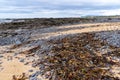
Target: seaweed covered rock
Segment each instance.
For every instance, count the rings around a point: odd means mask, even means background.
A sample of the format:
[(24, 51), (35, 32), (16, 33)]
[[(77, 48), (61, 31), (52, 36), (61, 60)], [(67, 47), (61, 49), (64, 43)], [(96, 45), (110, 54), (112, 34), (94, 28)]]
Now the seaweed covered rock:
[[(41, 62), (38, 62), (45, 67), (42, 67), (42, 73), (46, 76), (48, 76), (45, 78), (49, 78), (51, 80), (106, 80), (107, 77), (107, 80), (118, 80), (118, 78), (116, 78), (112, 77), (110, 71), (109, 73), (109, 69), (105, 69), (109, 64), (109, 66), (115, 64), (117, 64), (116, 63), (108, 59), (108, 55), (105, 55), (109, 52), (106, 52), (106, 54), (102, 54), (99, 49), (104, 46), (108, 46), (107, 42), (99, 40), (94, 38), (95, 34), (96, 33), (86, 33), (82, 34), (79, 34), (71, 37), (67, 37), (60, 40), (54, 41), (55, 40), (48, 41), (55, 45), (52, 49), (51, 53), (48, 53), (52, 55), (48, 56), (50, 55), (46, 56)], [(111, 46), (109, 48), (111, 49), (115, 47)], [(49, 75), (47, 74), (49, 71)]]

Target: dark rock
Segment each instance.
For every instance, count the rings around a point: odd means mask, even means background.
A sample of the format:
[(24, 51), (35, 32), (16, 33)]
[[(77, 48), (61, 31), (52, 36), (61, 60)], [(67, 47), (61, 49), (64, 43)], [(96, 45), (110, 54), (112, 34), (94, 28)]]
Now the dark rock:
[(2, 54), (1, 56), (0, 54), (0, 58), (3, 58)]
[(21, 59), (18, 61), (23, 62), (24, 62), (24, 59)]
[(33, 72), (33, 70), (29, 70), (29, 72)]

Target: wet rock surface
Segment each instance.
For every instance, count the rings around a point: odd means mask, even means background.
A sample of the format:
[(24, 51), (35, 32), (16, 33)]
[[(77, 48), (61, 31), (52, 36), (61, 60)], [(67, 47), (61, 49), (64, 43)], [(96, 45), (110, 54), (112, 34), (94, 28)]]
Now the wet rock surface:
[(120, 47), (120, 31), (118, 30), (119, 31), (115, 31), (101, 32), (96, 34), (97, 37), (98, 35), (100, 39), (101, 37), (101, 40), (106, 40), (110, 45), (114, 45), (115, 46)]
[[(0, 37), (0, 44), (1, 46), (4, 46), (4, 45), (11, 45), (11, 44), (16, 44), (17, 45), (17, 44), (20, 44), (29, 39), (30, 34), (26, 32), (26, 33), (25, 32), (23, 34), (21, 34), (18, 32), (16, 33), (16, 32), (11, 30), (11, 31), (6, 31), (5, 33), (8, 35), (3, 34), (3, 33), (1, 33), (1, 37)], [(22, 32), (21, 32), (22, 33)], [(19, 33), (19, 34), (18, 33)], [(14, 35), (13, 35), (14, 34)]]

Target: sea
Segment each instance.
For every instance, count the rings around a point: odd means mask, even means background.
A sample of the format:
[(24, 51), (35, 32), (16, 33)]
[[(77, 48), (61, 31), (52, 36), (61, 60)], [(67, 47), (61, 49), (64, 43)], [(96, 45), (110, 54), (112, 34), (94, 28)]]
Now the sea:
[(0, 19), (0, 23), (9, 23), (13, 21), (13, 19)]

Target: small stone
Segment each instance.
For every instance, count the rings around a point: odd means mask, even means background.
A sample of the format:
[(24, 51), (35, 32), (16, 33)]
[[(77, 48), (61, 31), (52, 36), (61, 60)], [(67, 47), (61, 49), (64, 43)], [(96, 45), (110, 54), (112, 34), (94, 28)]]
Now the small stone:
[(20, 59), (20, 62), (24, 62), (24, 59)]
[(40, 65), (39, 69), (44, 69), (46, 67), (44, 65)]
[(46, 79), (50, 77), (51, 73), (50, 72), (46, 72), (45, 77)]
[(1, 65), (3, 62), (0, 62)]
[(31, 75), (30, 74), (30, 78), (36, 78), (40, 73), (40, 71), (37, 71)]
[(32, 67), (36, 67), (36, 64), (32, 64)]
[(16, 56), (20, 53), (15, 53), (14, 56)]
[(33, 70), (29, 70), (29, 72), (33, 72)]
[(3, 68), (1, 66), (0, 71), (1, 71), (5, 68)]
[(28, 65), (30, 63), (28, 62), (27, 62), (23, 65)]
[(7, 56), (7, 61), (11, 61), (13, 58), (12, 56)]
[(38, 80), (36, 77), (32, 77), (28, 80)]
[(0, 54), (0, 58), (3, 58), (2, 54), (1, 56)]
[(17, 44), (21, 44), (21, 41), (17, 40), (15, 43)]

